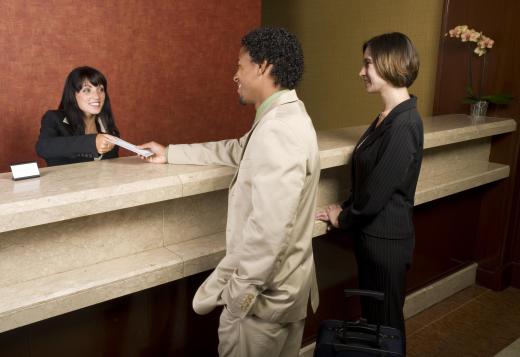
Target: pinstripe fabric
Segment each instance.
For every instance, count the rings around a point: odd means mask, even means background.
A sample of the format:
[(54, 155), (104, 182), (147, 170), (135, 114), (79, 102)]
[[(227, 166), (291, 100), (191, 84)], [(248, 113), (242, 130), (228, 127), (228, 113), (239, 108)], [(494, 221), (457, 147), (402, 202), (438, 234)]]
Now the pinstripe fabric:
[(411, 263), (414, 245), (414, 229), (412, 219), (415, 192), (422, 160), (423, 142), (423, 129), (421, 119), (416, 109), (416, 98), (412, 96), (409, 100), (402, 102), (391, 111), (378, 128), (376, 118), (360, 139), (354, 151), (351, 165), (352, 173), (352, 191), (349, 197), (342, 205), (343, 209), (338, 218), (340, 227), (353, 233), (356, 260), (358, 265), (359, 285), (361, 289), (375, 290), (386, 293), (384, 305), (366, 298), (362, 298), (362, 315), (371, 323), (379, 323), (400, 329), (403, 333), (404, 350), (406, 350), (405, 328), (403, 314), (406, 284), (406, 273)]
[(363, 289), (379, 291), (385, 293), (385, 302), (381, 304), (373, 299), (361, 298), (362, 308), (362, 316), (372, 323), (378, 323), (400, 329), (405, 334), (403, 311), (406, 285), (406, 272), (411, 264), (414, 245), (414, 239), (388, 239), (375, 237), (361, 232), (355, 236), (354, 248), (358, 267), (359, 287)]
[(422, 160), (423, 138), (423, 132), (422, 121), (416, 109), (416, 98), (412, 97), (394, 108), (388, 115), (379, 127), (376, 127), (377, 118), (370, 126), (360, 139), (359, 143), (354, 150), (351, 167), (352, 173), (352, 189), (350, 197), (342, 205), (343, 210), (338, 218), (341, 228), (349, 230), (360, 230), (374, 236), (396, 239), (407, 238), (413, 235), (412, 213), (416, 186)]

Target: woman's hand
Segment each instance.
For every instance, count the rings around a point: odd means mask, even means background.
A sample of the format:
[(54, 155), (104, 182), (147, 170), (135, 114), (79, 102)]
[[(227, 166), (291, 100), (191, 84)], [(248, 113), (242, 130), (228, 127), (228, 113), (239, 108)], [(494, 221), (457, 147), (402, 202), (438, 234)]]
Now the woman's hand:
[(335, 227), (335, 228), (339, 228), (339, 223), (338, 219), (340, 212), (341, 214), (342, 209), (339, 205), (335, 204), (336, 205), (331, 205), (326, 208), (326, 211), (328, 215), (331, 225)]
[(334, 204), (336, 205), (331, 205), (326, 208), (325, 210), (317, 212), (315, 218), (322, 221), (330, 223), (333, 227), (338, 228), (339, 228), (338, 216), (342, 210), (341, 206)]
[(166, 157), (166, 152), (167, 148), (164, 146), (158, 143), (152, 141), (138, 146), (137, 147), (141, 149), (147, 149), (153, 152), (155, 154), (154, 155), (147, 157), (139, 156), (140, 158), (145, 160), (151, 163), (165, 163), (167, 162)]
[(112, 142), (112, 136), (107, 134), (97, 134), (96, 137), (96, 149), (99, 154), (104, 154), (110, 151), (114, 148), (114, 144)]
[(315, 216), (315, 219), (320, 220), (325, 222), (329, 222), (330, 220), (328, 214), (326, 210), (321, 210), (323, 211), (318, 211)]

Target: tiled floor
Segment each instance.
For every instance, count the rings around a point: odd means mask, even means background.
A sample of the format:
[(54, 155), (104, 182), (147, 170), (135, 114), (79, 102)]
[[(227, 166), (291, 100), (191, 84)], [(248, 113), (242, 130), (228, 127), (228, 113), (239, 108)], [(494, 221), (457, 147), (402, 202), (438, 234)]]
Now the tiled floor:
[[(520, 337), (520, 289), (510, 287), (500, 292), (496, 292), (479, 286), (472, 286), (431, 307), (406, 321), (408, 348), (407, 356), (438, 357), (493, 357)], [(520, 356), (520, 352), (516, 354), (512, 356)]]

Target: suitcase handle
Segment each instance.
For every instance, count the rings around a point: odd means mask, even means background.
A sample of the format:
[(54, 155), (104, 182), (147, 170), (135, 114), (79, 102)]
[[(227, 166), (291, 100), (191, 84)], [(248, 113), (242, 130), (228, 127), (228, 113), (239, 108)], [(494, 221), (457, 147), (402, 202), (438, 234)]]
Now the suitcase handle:
[(348, 343), (346, 342), (364, 343), (374, 348), (381, 348), (381, 346), (377, 341), (376, 336), (373, 336), (373, 338), (368, 337), (352, 336), (345, 336), (344, 335), (342, 343), (343, 341), (346, 345)]
[[(370, 290), (352, 289), (344, 289), (344, 294), (346, 298), (353, 296), (363, 296), (375, 299), (383, 303), (385, 297), (384, 293)], [(375, 344), (380, 347), (381, 337), (381, 326), (379, 321), (376, 326), (376, 331), (373, 332), (376, 338)], [(344, 333), (344, 337), (346, 337), (347, 330), (345, 328)]]
[[(400, 357), (404, 356), (400, 353), (378, 348), (358, 346), (355, 346), (343, 344), (334, 344), (333, 347), (335, 353), (346, 351), (353, 351), (362, 353), (364, 355), (379, 356), (386, 357), (384, 356), (392, 357), (392, 356), (396, 357)], [(315, 351), (315, 357), (317, 356)]]
[(380, 301), (384, 301), (384, 293), (370, 290), (352, 289), (344, 289), (344, 294), (346, 298), (353, 296), (363, 296), (373, 298)]
[(351, 323), (353, 322), (344, 321), (343, 326), (344, 330), (347, 330), (347, 332), (359, 332), (369, 334), (375, 336), (377, 335), (377, 326), (374, 328), (370, 326), (366, 325), (367, 326), (361, 325), (359, 322), (355, 323), (357, 322)]

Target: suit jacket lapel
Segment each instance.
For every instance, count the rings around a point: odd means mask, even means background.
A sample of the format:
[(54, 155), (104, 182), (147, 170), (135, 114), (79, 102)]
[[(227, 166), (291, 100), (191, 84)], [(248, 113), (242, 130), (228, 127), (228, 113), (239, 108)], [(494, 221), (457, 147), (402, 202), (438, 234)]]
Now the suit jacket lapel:
[(375, 128), (371, 134), (369, 134), (362, 146), (367, 146), (374, 142), (378, 138), (384, 134), (392, 125), (396, 117), (403, 112), (411, 109), (416, 107), (416, 97), (412, 95), (411, 98), (401, 103), (394, 108), (382, 122), (379, 127), (375, 127), (378, 117), (374, 120), (370, 127), (374, 126)]
[[(272, 110), (278, 106), (281, 105), (299, 100), (294, 89), (286, 93), (283, 94), (274, 101), (264, 112), (260, 117), (256, 118), (248, 134), (245, 142), (244, 147), (241, 153), (240, 162), (241, 162), (246, 150), (249, 141), (255, 129), (260, 121)], [(229, 188), (231, 188), (234, 184), (238, 175), (239, 167), (236, 171), (231, 181)]]

